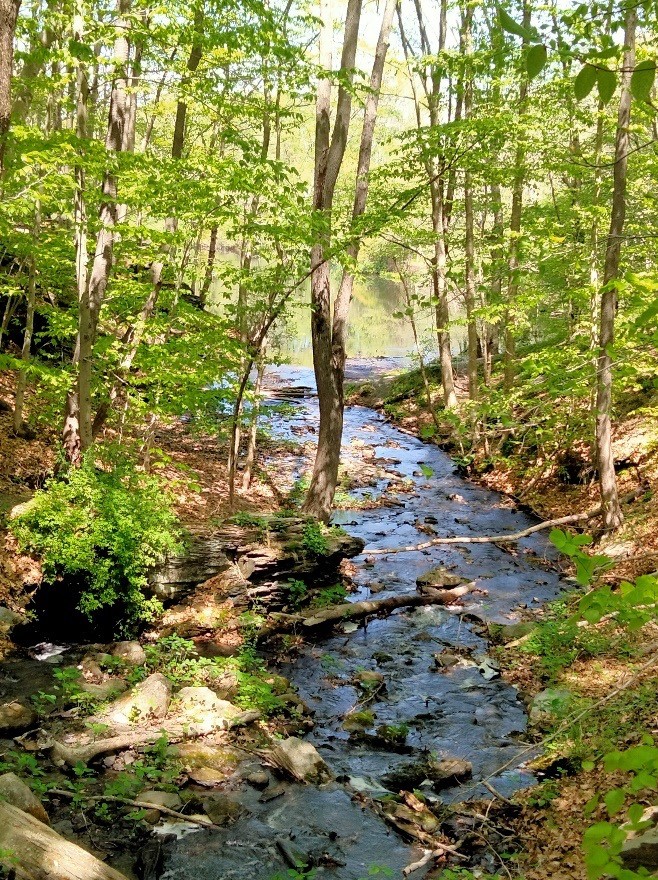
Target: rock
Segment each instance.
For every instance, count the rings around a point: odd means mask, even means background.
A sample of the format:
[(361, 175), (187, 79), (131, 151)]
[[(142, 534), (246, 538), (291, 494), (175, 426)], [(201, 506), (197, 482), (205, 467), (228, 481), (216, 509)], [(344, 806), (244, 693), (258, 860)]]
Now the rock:
[(377, 594), (382, 592), (386, 590), (386, 586), (384, 584), (377, 582), (373, 582), (368, 585), (369, 589), (372, 594)]
[(212, 680), (213, 690), (218, 697), (225, 700), (230, 700), (237, 695), (239, 688), (239, 681), (236, 673), (231, 671), (225, 671)]
[(26, 617), (3, 606), (0, 606), (0, 635), (5, 635), (11, 632), (12, 629), (26, 622)]
[(37, 721), (37, 715), (31, 708), (17, 700), (0, 705), (0, 735), (20, 732), (24, 731)]
[(282, 796), (286, 793), (286, 788), (281, 784), (271, 784), (264, 790), (259, 798), (259, 802), (263, 803), (267, 803)]
[(378, 665), (382, 665), (394, 661), (394, 657), (392, 655), (385, 652), (375, 652), (372, 656), (372, 658)]
[(448, 649), (444, 649), (441, 651), (434, 654), (434, 662), (437, 669), (447, 669), (456, 666), (460, 661), (462, 659), (460, 655), (453, 652)]
[(126, 691), (127, 685), (123, 679), (114, 678), (98, 684), (92, 682), (82, 681), (79, 684), (80, 690), (84, 691), (100, 701), (104, 701), (118, 696)]
[(242, 753), (230, 748), (214, 748), (197, 740), (172, 746), (172, 754), (178, 758), (187, 772), (203, 767), (221, 771), (226, 775), (231, 774), (244, 757)]
[(163, 718), (167, 713), (171, 699), (172, 686), (168, 679), (160, 673), (153, 673), (129, 692), (118, 699), (97, 716), (95, 720), (113, 725), (124, 726), (142, 723), (151, 719)]
[(212, 788), (222, 783), (226, 778), (226, 774), (219, 770), (209, 767), (200, 767), (189, 772), (189, 777), (191, 781), (200, 786)]
[(288, 739), (278, 742), (271, 748), (269, 753), (275, 764), (288, 772), (291, 776), (299, 781), (315, 784), (321, 784), (332, 779), (332, 774), (325, 762), (311, 743), (295, 737), (289, 737)]
[(572, 693), (568, 689), (562, 688), (547, 688), (536, 695), (531, 704), (529, 712), (529, 720), (534, 724), (539, 724), (548, 719), (567, 705), (572, 698)]
[(490, 623), (488, 626), (490, 637), (496, 642), (501, 642), (505, 644), (516, 641), (519, 639), (523, 639), (532, 633), (537, 628), (537, 623), (530, 621), (521, 621), (513, 624), (506, 624)]
[(137, 799), (140, 801), (156, 807), (162, 806), (174, 810), (178, 810), (182, 805), (182, 801), (178, 793), (159, 790), (148, 790), (139, 794)]
[(620, 857), (624, 867), (634, 870), (642, 867), (651, 870), (658, 869), (658, 828), (654, 828), (630, 835), (622, 845)]
[(355, 674), (354, 679), (359, 683), (369, 688), (382, 683), (385, 681), (384, 675), (380, 672), (375, 670), (361, 670)]
[(25, 783), (15, 773), (9, 772), (0, 776), (0, 799), (5, 801), (24, 812), (28, 813), (46, 825), (50, 825), (49, 817), (42, 803)]
[(111, 650), (111, 655), (120, 659), (129, 666), (142, 666), (146, 661), (146, 654), (141, 644), (137, 641), (123, 641), (115, 644)]
[(245, 777), (245, 781), (257, 789), (264, 789), (270, 784), (270, 778), (268, 773), (264, 771), (254, 771)]
[(189, 726), (190, 732), (197, 734), (209, 733), (215, 730), (228, 728), (231, 721), (241, 714), (241, 710), (229, 702), (221, 699), (210, 689), (206, 687), (185, 687), (177, 693), (177, 713), (183, 716), (183, 723)]
[(453, 587), (465, 583), (467, 579), (459, 575), (453, 574), (444, 567), (440, 566), (432, 569), (418, 577), (416, 583), (419, 588), (427, 587), (440, 588)]
[(232, 824), (247, 813), (246, 809), (238, 802), (223, 794), (216, 794), (204, 799), (203, 807), (206, 814), (213, 824), (220, 826), (226, 826)]
[(438, 759), (430, 757), (425, 757), (413, 762), (399, 765), (392, 770), (382, 778), (383, 784), (392, 791), (412, 791), (420, 787), (425, 780), (430, 780), (435, 790), (447, 788), (472, 776), (472, 764), (468, 761), (457, 758), (451, 758)]

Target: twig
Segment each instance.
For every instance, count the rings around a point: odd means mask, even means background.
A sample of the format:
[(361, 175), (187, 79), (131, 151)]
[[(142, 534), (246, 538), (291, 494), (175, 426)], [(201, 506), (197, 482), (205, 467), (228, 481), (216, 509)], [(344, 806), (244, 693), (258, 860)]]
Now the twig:
[(492, 794), (498, 799), (505, 803), (509, 805), (513, 805), (512, 801), (507, 798), (500, 793), (494, 786), (485, 779), (482, 781), (482, 785)]
[(434, 858), (437, 858), (448, 853), (456, 856), (462, 859), (464, 858), (463, 854), (458, 852), (459, 843), (455, 846), (450, 846), (445, 844), (435, 843), (433, 849), (427, 849), (421, 859), (409, 865), (403, 869), (403, 875), (407, 876), (423, 867)]
[[(117, 803), (141, 809), (156, 810), (160, 813), (182, 820), (193, 823), (205, 828), (214, 829), (218, 830), (219, 826), (216, 825), (209, 820), (190, 816), (158, 804), (149, 803), (118, 796), (102, 795), (95, 795), (93, 796), (83, 796), (84, 800), (89, 803), (105, 801), (108, 802)], [(47, 794), (59, 796), (71, 799), (80, 797), (79, 793), (54, 788), (48, 790)]]

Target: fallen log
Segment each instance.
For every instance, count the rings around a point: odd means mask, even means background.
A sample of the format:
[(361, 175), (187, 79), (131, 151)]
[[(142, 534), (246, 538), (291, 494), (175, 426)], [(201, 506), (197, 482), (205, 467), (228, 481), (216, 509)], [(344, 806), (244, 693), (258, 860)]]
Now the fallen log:
[(86, 850), (62, 837), (49, 827), (32, 816), (7, 803), (0, 802), (0, 863), (10, 877), (13, 870), (18, 877), (34, 880), (126, 880), (125, 875), (105, 864)]
[(261, 628), (258, 638), (261, 641), (281, 632), (298, 631), (302, 632), (344, 621), (362, 619), (369, 616), (377, 616), (390, 613), (401, 608), (409, 608), (436, 604), (447, 605), (475, 589), (475, 583), (471, 582), (451, 589), (439, 589), (425, 588), (423, 593), (405, 594), (382, 599), (343, 603), (319, 610), (308, 616), (301, 614), (277, 614)]
[[(208, 731), (195, 734), (190, 732), (189, 725), (184, 724), (162, 725), (157, 729), (151, 729), (122, 734), (86, 743), (66, 744), (56, 741), (51, 746), (51, 758), (57, 766), (67, 765), (73, 767), (80, 763), (86, 764), (98, 757), (132, 748), (150, 745), (165, 735), (170, 743), (197, 738), (206, 735)], [(248, 710), (230, 720), (226, 729), (230, 729), (248, 724), (260, 719), (261, 713), (256, 710)]]

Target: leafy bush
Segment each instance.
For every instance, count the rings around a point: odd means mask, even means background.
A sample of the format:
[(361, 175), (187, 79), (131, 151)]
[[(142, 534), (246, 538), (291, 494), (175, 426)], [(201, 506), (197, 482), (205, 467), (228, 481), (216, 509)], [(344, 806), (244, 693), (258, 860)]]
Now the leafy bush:
[(36, 554), (41, 558), (46, 583), (53, 583), (64, 578), (73, 578), (80, 590), (79, 609), (91, 620), (100, 609), (118, 605), (128, 621), (148, 620), (159, 607), (155, 600), (147, 599), (144, 593), (148, 569), (168, 553), (179, 551), (181, 535), (169, 497), (158, 479), (137, 472), (125, 461), (108, 470), (98, 469), (88, 457), (79, 469), (71, 469), (63, 476), (50, 480), (44, 489), (36, 493), (26, 510), (13, 521), (12, 530), (22, 550)]

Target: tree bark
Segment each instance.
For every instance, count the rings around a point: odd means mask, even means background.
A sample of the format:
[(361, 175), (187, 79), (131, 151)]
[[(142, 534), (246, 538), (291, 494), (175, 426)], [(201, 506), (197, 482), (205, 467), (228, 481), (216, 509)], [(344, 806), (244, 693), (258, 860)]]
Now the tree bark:
[(614, 342), (614, 327), (617, 308), (617, 292), (616, 283), (619, 277), (622, 240), (625, 220), (628, 155), (630, 147), (630, 126), (632, 97), (630, 87), (632, 72), (635, 65), (635, 42), (637, 23), (637, 7), (630, 3), (626, 11), (621, 90), (617, 127), (613, 181), (612, 211), (606, 249), (601, 305), (596, 411), (596, 451), (604, 529), (614, 531), (624, 522), (618, 495), (612, 444), (611, 412), (612, 404), (612, 349)]
[[(346, 147), (351, 113), (351, 83), (355, 61), (362, 2), (358, 0), (348, 0), (341, 63), (341, 70), (349, 83), (339, 88), (333, 134), (331, 124), (331, 79), (326, 75), (319, 81), (316, 96), (316, 112), (313, 208), (324, 215), (325, 228), (311, 249), (311, 322), (314, 369), (319, 402), (320, 418), (317, 449), (311, 482), (304, 506), (305, 511), (318, 519), (329, 520), (339, 462), (343, 415), (343, 388), (333, 367), (330, 267), (326, 257), (331, 244), (331, 216), (334, 192)], [(330, 72), (332, 59), (331, 42), (332, 17), (330, 0), (321, 0), (320, 68)]]
[(11, 108), (11, 87), (13, 68), (14, 40), (17, 19), (20, 6), (20, 0), (0, 0), (0, 179), (3, 177), (7, 136), (10, 128)]
[[(466, 167), (464, 174), (465, 242), (465, 303), (467, 319), (468, 347), (468, 370), (469, 398), (474, 401), (478, 396), (478, 337), (476, 321), (474, 314), (476, 298), (474, 218), (472, 185), (470, 168)], [(467, 2), (463, 12), (462, 37), (463, 53), (467, 59), (472, 52), (472, 28), (473, 6)], [(471, 70), (466, 69), (463, 86), (464, 102), (464, 116), (467, 121), (472, 114), (473, 94), (473, 82)]]
[(41, 210), (40, 201), (38, 197), (35, 206), (35, 214), (33, 232), (33, 251), (29, 259), (29, 271), (26, 319), (21, 355), (21, 359), (23, 363), (18, 375), (13, 416), (13, 430), (16, 435), (20, 433), (23, 421), (23, 413), (24, 399), (27, 386), (27, 368), (30, 358), (36, 301), (36, 260), (34, 255), (38, 248), (38, 243), (41, 221)]

